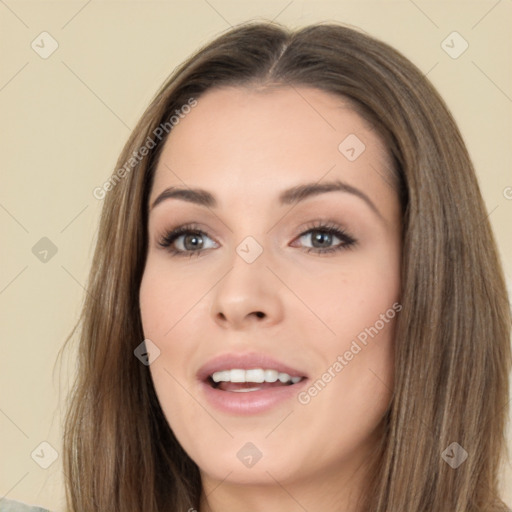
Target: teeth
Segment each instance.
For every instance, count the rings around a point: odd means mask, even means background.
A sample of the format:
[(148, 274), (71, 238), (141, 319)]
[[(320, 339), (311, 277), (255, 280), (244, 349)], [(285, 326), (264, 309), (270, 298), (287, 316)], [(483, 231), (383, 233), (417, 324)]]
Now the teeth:
[[(250, 382), (261, 383), (265, 381), (265, 373), (263, 370), (257, 369), (251, 369), (245, 371), (245, 380), (246, 382)], [(231, 370), (231, 372), (235, 371), (237, 370)]]
[(236, 383), (241, 383), (246, 382), (245, 370), (238, 369), (234, 369), (230, 371), (230, 381)]
[(265, 370), (264, 373), (264, 380), (267, 382), (271, 382), (269, 383), (275, 382), (278, 380), (278, 376), (279, 374), (277, 371), (273, 370)]
[(267, 382), (272, 383), (278, 380), (282, 383), (290, 382), (293, 384), (297, 383), (302, 380), (302, 377), (292, 377), (286, 373), (279, 372), (272, 369), (251, 369), (247, 370), (239, 369), (231, 369), (222, 371), (214, 372), (211, 377), (215, 383), (222, 382), (229, 382), (242, 383), (249, 382), (260, 383)]
[(285, 383), (292, 379), (291, 378), (288, 374), (284, 373), (279, 373), (278, 378), (282, 383)]
[(216, 382), (225, 381), (230, 381), (230, 372), (229, 370), (227, 371), (222, 371), (216, 372), (212, 375), (212, 379)]

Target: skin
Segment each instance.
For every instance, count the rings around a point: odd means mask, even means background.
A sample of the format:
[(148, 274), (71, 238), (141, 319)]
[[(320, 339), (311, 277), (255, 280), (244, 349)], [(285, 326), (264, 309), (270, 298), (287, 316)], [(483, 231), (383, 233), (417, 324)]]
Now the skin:
[[(400, 298), (401, 213), (397, 193), (390, 184), (389, 154), (374, 130), (339, 97), (310, 87), (240, 88), (212, 89), (198, 99), (198, 105), (175, 127), (165, 143), (150, 195), (150, 205), (167, 186), (200, 187), (212, 192), (219, 202), (218, 208), (208, 208), (178, 199), (166, 199), (150, 211), (148, 256), (140, 290), (140, 303), (144, 334), (159, 347), (160, 355), (149, 368), (164, 413), (179, 442), (200, 468), (204, 491), (199, 511), (357, 511), (355, 500), (365, 482), (365, 469), (373, 460), (370, 452), (381, 435), (379, 424), (389, 405), (393, 388), (395, 319), (389, 319), (373, 338), (337, 373), (332, 366), (364, 329), (374, 325)], [(195, 373), (207, 361), (220, 352), (262, 352), (306, 372), (313, 382), (331, 369), (331, 381), (305, 405), (294, 397), (271, 410), (251, 416), (241, 416), (217, 411), (205, 399)], [(306, 182), (324, 182), (339, 179), (366, 193), (380, 214), (353, 193), (335, 191), (313, 196), (293, 205), (279, 205), (278, 196), (281, 191)], [(168, 230), (193, 221), (208, 235), (201, 238), (205, 250), (200, 256), (176, 256), (157, 244)], [(354, 246), (326, 254), (314, 253), (315, 247), (335, 247), (343, 241), (336, 237), (314, 246), (314, 233), (302, 235), (314, 221), (330, 221), (340, 226), (357, 241)], [(236, 253), (236, 247), (249, 235), (264, 248), (260, 256), (250, 265)], [(350, 134), (355, 134), (367, 147), (356, 160), (350, 162), (337, 147)], [(249, 441), (264, 454), (256, 464), (248, 469), (237, 457), (238, 450)], [(196, 249), (181, 236), (173, 245), (190, 253)]]

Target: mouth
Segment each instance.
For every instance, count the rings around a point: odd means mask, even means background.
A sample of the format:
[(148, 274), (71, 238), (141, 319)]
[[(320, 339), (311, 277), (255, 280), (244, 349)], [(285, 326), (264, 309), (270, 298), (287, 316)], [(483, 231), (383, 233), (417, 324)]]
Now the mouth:
[(306, 377), (302, 376), (292, 376), (285, 372), (281, 372), (275, 369), (265, 369), (261, 368), (241, 369), (236, 368), (217, 371), (207, 377), (206, 382), (214, 389), (227, 392), (252, 392), (287, 386), (292, 386), (301, 382)]
[(242, 415), (264, 413), (286, 403), (293, 401), (309, 379), (304, 371), (292, 367), (263, 354), (249, 353), (238, 354), (232, 353), (218, 356), (201, 367), (196, 375), (200, 382), (202, 393), (207, 402), (220, 411), (232, 415)]

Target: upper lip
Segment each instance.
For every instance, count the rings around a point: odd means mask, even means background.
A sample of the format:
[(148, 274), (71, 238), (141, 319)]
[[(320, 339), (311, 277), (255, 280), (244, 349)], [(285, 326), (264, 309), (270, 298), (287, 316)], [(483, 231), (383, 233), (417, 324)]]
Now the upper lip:
[(267, 355), (259, 353), (226, 353), (215, 357), (206, 362), (197, 372), (198, 379), (202, 381), (206, 381), (210, 375), (218, 371), (233, 369), (253, 369), (257, 368), (266, 369), (273, 369), (282, 373), (286, 373), (291, 377), (306, 377), (305, 372), (285, 364)]

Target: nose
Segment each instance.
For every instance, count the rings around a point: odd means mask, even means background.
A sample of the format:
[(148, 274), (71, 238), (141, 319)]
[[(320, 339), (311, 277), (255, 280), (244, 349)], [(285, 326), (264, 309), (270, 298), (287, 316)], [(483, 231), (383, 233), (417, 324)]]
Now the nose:
[(212, 291), (212, 300), (211, 313), (215, 322), (224, 329), (243, 330), (257, 325), (262, 326), (270, 326), (280, 322), (283, 316), (282, 285), (275, 275), (275, 271), (271, 271), (268, 266), (265, 251), (254, 261), (249, 263), (236, 253), (231, 262), (232, 266), (224, 275)]

